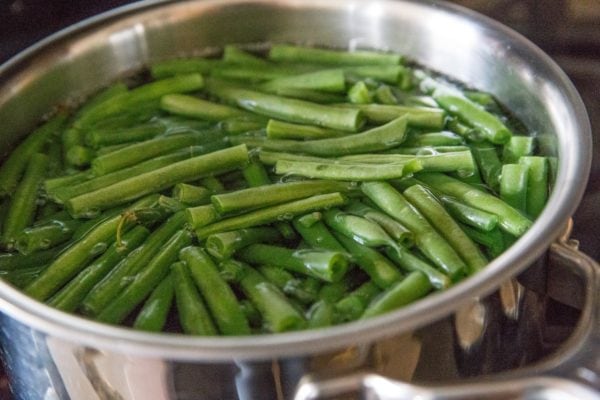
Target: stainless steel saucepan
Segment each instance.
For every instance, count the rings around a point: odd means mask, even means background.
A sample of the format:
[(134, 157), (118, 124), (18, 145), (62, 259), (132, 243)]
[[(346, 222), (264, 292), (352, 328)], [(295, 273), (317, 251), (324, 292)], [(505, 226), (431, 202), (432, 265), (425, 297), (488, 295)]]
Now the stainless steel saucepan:
[[(45, 113), (66, 100), (84, 96), (151, 63), (229, 44), (288, 42), (338, 47), (390, 49), (405, 54), (413, 60), (495, 95), (539, 137), (543, 153), (558, 160), (550, 202), (533, 227), (515, 245), (473, 278), (388, 315), (326, 329), (255, 337), (210, 338), (144, 333), (100, 324), (50, 309), (0, 281), (0, 342), (16, 399), (207, 399), (336, 398), (344, 395), (374, 399), (469, 399), (476, 398), (595, 399), (600, 385), (599, 307), (600, 269), (595, 262), (577, 251), (564, 230), (583, 193), (591, 159), (591, 132), (584, 106), (572, 84), (552, 60), (523, 37), (493, 21), (459, 7), (433, 1), (248, 0), (144, 1), (86, 21), (44, 40), (0, 67), (0, 153), (6, 153)], [(548, 347), (544, 308), (555, 300), (581, 310), (578, 325), (548, 358), (542, 357)], [(522, 285), (511, 279), (520, 274)]]

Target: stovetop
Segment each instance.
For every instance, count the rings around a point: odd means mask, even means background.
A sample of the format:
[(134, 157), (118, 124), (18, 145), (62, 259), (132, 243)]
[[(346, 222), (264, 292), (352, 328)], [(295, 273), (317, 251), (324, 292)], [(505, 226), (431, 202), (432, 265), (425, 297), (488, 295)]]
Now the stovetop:
[[(454, 2), (483, 13), (517, 30), (533, 41), (554, 58), (569, 76), (577, 88), (587, 107), (594, 135), (594, 159), (585, 195), (575, 215), (573, 237), (579, 240), (581, 250), (600, 261), (600, 230), (596, 228), (600, 218), (600, 167), (600, 82), (600, 1), (596, 0), (455, 0)], [(69, 1), (65, 0), (7, 0), (0, 2), (0, 64), (18, 52), (55, 31), (88, 17), (118, 6), (133, 2), (130, 0), (105, 0), (101, 2), (90, 0)], [(10, 399), (6, 380), (3, 376), (0, 362), (0, 399)]]

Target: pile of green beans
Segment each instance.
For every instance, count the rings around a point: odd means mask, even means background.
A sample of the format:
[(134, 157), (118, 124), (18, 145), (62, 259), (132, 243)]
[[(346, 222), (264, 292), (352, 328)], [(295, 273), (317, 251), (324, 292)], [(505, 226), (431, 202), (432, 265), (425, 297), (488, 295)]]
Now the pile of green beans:
[(550, 159), (536, 154), (536, 143), (489, 94), (462, 88), (431, 72), (409, 64), (398, 54), (370, 51), (347, 51), (274, 44), (266, 53), (254, 53), (228, 45), (219, 57), (169, 60), (150, 66), (151, 79), (131, 88), (120, 82), (99, 92), (77, 109), (61, 108), (6, 155), (0, 170), (0, 277), (42, 303), (95, 320), (155, 332), (181, 332), (194, 335), (245, 335), (324, 327), (376, 316), (399, 308), (474, 275), (524, 234), (546, 205)]

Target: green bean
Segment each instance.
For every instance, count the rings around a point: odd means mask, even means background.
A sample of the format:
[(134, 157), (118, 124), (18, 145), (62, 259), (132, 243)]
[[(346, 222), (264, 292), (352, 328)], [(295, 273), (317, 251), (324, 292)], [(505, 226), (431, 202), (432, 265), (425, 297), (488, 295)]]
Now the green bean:
[(398, 101), (390, 87), (386, 85), (380, 85), (375, 91), (375, 99), (378, 103), (388, 105), (397, 105)]
[(152, 232), (148, 238), (137, 249), (131, 253), (108, 273), (93, 288), (86, 296), (82, 303), (81, 309), (84, 314), (92, 316), (98, 315), (107, 304), (111, 301), (130, 283), (134, 276), (139, 272), (154, 259), (161, 246), (179, 230), (183, 227), (184, 220), (183, 213), (176, 213), (158, 228)]
[(373, 97), (367, 86), (364, 81), (359, 81), (351, 86), (347, 94), (348, 101), (353, 104), (368, 104), (373, 102)]
[(343, 67), (343, 71), (347, 74), (356, 76), (360, 78), (370, 78), (379, 81), (395, 85), (396, 84), (406, 87), (405, 79), (410, 78), (410, 72), (408, 68), (402, 65), (363, 65), (359, 66)]
[(201, 186), (197, 186), (185, 183), (179, 183), (174, 186), (172, 192), (172, 196), (177, 200), (187, 205), (197, 206), (198, 205), (204, 204), (210, 201), (210, 196), (212, 192), (208, 189)]
[(367, 307), (361, 317), (362, 319), (369, 318), (397, 309), (418, 299), (423, 297), (431, 291), (432, 287), (429, 281), (425, 275), (419, 271), (415, 271), (410, 274), (404, 279), (393, 286), (374, 299)]
[(394, 239), (398, 243), (404, 246), (411, 247), (414, 243), (414, 235), (405, 227), (399, 222), (386, 214), (368, 206), (358, 201), (352, 201), (345, 209), (346, 212), (365, 218), (380, 225), (390, 237)]
[(159, 100), (162, 96), (173, 93), (192, 92), (203, 88), (204, 82), (200, 74), (190, 74), (177, 76), (156, 81), (142, 85), (132, 90), (113, 97), (108, 101), (102, 103), (102, 107), (97, 107), (82, 116), (75, 122), (75, 126), (79, 128), (84, 128), (89, 127), (98, 121), (125, 111), (135, 109), (145, 102)]
[(505, 242), (505, 238), (502, 231), (497, 228), (484, 232), (466, 225), (461, 224), (461, 228), (473, 241), (486, 247), (491, 258), (495, 258), (505, 251), (508, 246)]
[(492, 144), (483, 142), (471, 144), (471, 149), (474, 157), (477, 162), (479, 170), (484, 181), (494, 192), (499, 192), (500, 188), (500, 177), (502, 168), (502, 164), (498, 156), (496, 148)]
[(223, 172), (241, 167), (248, 162), (247, 146), (241, 145), (180, 161), (158, 169), (125, 179), (106, 187), (71, 198), (65, 204), (71, 215), (84, 215), (94, 210), (105, 209), (138, 198), (147, 194), (163, 190), (177, 183), (191, 181), (211, 174)]
[(320, 279), (327, 282), (336, 282), (342, 279), (348, 270), (349, 264), (347, 259), (344, 253), (335, 252), (327, 250), (315, 250), (311, 249), (301, 250), (290, 249), (278, 246), (262, 244), (252, 244), (242, 249), (236, 253), (236, 257), (243, 261), (254, 264), (267, 264), (276, 266), (305, 275)]
[(496, 215), (498, 216), (500, 228), (504, 231), (518, 237), (522, 235), (531, 225), (531, 221), (524, 216), (517, 210), (507, 204), (503, 201), (470, 185), (450, 177), (437, 173), (423, 173), (418, 175), (418, 179), (436, 190), (453, 197), (471, 206)]
[(252, 147), (260, 147), (268, 150), (298, 152), (320, 156), (338, 156), (383, 150), (397, 146), (403, 142), (405, 138), (407, 118), (401, 117), (384, 125), (373, 128), (361, 133), (356, 134), (346, 137), (302, 141), (265, 139), (239, 136), (231, 138), (232, 143), (245, 143)]
[(42, 151), (47, 142), (61, 130), (67, 118), (65, 113), (60, 112), (33, 132), (20, 144), (12, 151), (9, 157), (5, 159), (0, 169), (0, 198), (10, 196), (13, 194), (32, 155)]
[(343, 70), (339, 69), (327, 69), (325, 70), (313, 71), (297, 75), (294, 75), (272, 79), (267, 82), (262, 84), (259, 88), (269, 91), (276, 90), (280, 88), (306, 89), (311, 90), (317, 90), (327, 92), (339, 93), (345, 91), (345, 78)]
[(357, 319), (361, 316), (372, 299), (381, 293), (381, 288), (372, 281), (368, 281), (353, 291), (347, 296), (339, 300), (335, 304), (335, 312), (342, 321), (352, 321)]
[[(106, 187), (126, 179), (159, 169), (170, 165), (176, 162), (224, 148), (227, 145), (222, 141), (218, 141), (199, 146), (194, 146), (176, 151), (159, 157), (154, 158), (121, 170), (97, 177), (91, 177), (81, 182), (78, 182), (72, 185), (66, 184), (56, 188), (47, 188), (47, 192), (54, 201), (62, 203), (74, 197)], [(92, 174), (88, 172), (86, 175)]]
[[(84, 268), (88, 261), (105, 251), (112, 240), (119, 225), (121, 219), (120, 215), (105, 218), (65, 251), (60, 254), (38, 278), (32, 282), (25, 288), (25, 292), (30, 296), (38, 300), (42, 301), (46, 300)], [(149, 196), (140, 200), (128, 208), (128, 210), (133, 210), (151, 205), (156, 201), (157, 196)]]
[(296, 99), (292, 99), (237, 87), (211, 80), (207, 84), (207, 90), (212, 94), (227, 102), (232, 103), (242, 108), (267, 117), (280, 119), (290, 122), (311, 124), (329, 128), (352, 132), (358, 131), (364, 124), (365, 120), (359, 111), (350, 109), (342, 109)]
[(148, 140), (165, 133), (166, 129), (163, 125), (155, 123), (149, 123), (127, 128), (115, 130), (116, 129), (96, 129), (86, 132), (85, 137), (85, 141), (87, 145), (97, 149), (100, 147), (124, 144), (132, 142), (138, 142)]
[(535, 138), (528, 136), (512, 136), (510, 140), (504, 145), (503, 150), (502, 160), (504, 164), (510, 164), (519, 162), (520, 157), (533, 155), (535, 144)]
[(228, 285), (220, 276), (216, 266), (207, 254), (199, 248), (195, 247), (187, 247), (181, 251), (179, 256), (182, 261), (186, 262), (192, 277), (200, 291), (212, 315), (220, 333), (227, 335), (246, 335), (250, 334), (250, 328), (248, 323), (232, 290)]
[(312, 247), (318, 249), (323, 249), (338, 252), (345, 252), (346, 250), (332, 234), (322, 221), (318, 221), (309, 226), (306, 226), (300, 222), (300, 218), (295, 218), (293, 221), (294, 228), (298, 231), (306, 243), (307, 243)]
[(96, 317), (97, 321), (116, 324), (120, 322), (145, 299), (156, 286), (168, 275), (170, 265), (174, 263), (177, 259), (177, 255), (182, 248), (191, 244), (191, 236), (187, 231), (182, 230), (178, 232), (163, 245), (155, 256), (133, 279), (130, 284), (111, 301)]
[(37, 266), (8, 271), (0, 271), (0, 278), (4, 280), (17, 288), (22, 289), (36, 279), (48, 266), (47, 264), (38, 264)]
[(81, 183), (90, 179), (92, 175), (91, 171), (81, 171), (69, 175), (65, 175), (46, 179), (43, 184), (44, 190), (48, 193), (52, 193), (59, 188), (63, 188), (72, 186)]
[(140, 330), (152, 332), (159, 332), (163, 330), (169, 312), (172, 306), (174, 291), (173, 274), (171, 273), (153, 290), (150, 296), (145, 302), (142, 308), (138, 314), (133, 324), (133, 328)]
[(125, 234), (120, 244), (113, 243), (104, 254), (87, 266), (72, 279), (63, 287), (49, 300), (48, 304), (63, 311), (72, 312), (78, 308), (85, 297), (96, 284), (107, 274), (124, 258), (140, 245), (149, 234), (148, 229), (142, 226), (138, 226)]
[(251, 227), (271, 223), (277, 221), (288, 220), (297, 215), (330, 207), (338, 206), (344, 204), (346, 200), (342, 194), (337, 192), (328, 194), (313, 196), (308, 198), (268, 207), (237, 216), (221, 220), (207, 226), (196, 229), (196, 235), (201, 240), (214, 233)]
[(39, 153), (34, 153), (31, 157), (28, 163), (22, 179), (12, 197), (3, 223), (2, 238), (2, 245), (9, 250), (14, 248), (16, 238), (24, 228), (28, 226), (33, 222), (37, 208), (38, 192), (47, 171), (48, 158), (45, 154)]
[(408, 136), (402, 146), (411, 147), (420, 147), (443, 146), (457, 146), (465, 144), (463, 138), (449, 131), (440, 131), (442, 132), (419, 133), (413, 133)]
[(30, 254), (25, 255), (18, 253), (8, 253), (0, 254), (0, 271), (4, 271), (8, 272), (23, 269), (34, 268), (41, 265), (45, 265), (48, 261), (57, 257), (68, 245), (58, 246), (45, 250), (38, 251)]
[(251, 119), (244, 117), (238, 117), (220, 121), (217, 127), (227, 134), (238, 134), (258, 130), (265, 128), (266, 122), (261, 120)]
[(278, 267), (267, 265), (258, 266), (258, 271), (269, 281), (275, 285), (287, 295), (292, 297), (303, 304), (309, 304), (315, 302), (318, 296), (318, 290), (321, 285), (321, 281), (315, 278), (307, 277), (304, 279), (296, 278), (286, 270)]
[(485, 110), (464, 96), (449, 92), (446, 90), (435, 90), (432, 95), (438, 104), (452, 115), (456, 116), (463, 122), (479, 130), (484, 138), (495, 144), (503, 144), (509, 142), (512, 133), (502, 122), (499, 118)]
[(326, 224), (334, 230), (368, 247), (379, 247), (386, 246), (395, 247), (396, 243), (379, 224), (370, 220), (355, 215), (344, 213), (338, 209), (334, 208), (324, 211), (324, 217)]
[(331, 283), (327, 283), (320, 287), (318, 295), (318, 299), (324, 301), (329, 304), (334, 304), (342, 298), (348, 295), (350, 288), (349, 282), (346, 280), (342, 280), (340, 281)]
[(483, 268), (488, 262), (479, 249), (461, 229), (460, 227), (431, 193), (427, 189), (420, 185), (414, 185), (404, 191), (404, 195), (409, 201), (414, 206), (419, 210), (455, 250), (468, 266), (468, 273), (473, 274)]
[(211, 316), (195, 285), (188, 268), (184, 263), (176, 262), (171, 267), (171, 272), (173, 275), (175, 290), (175, 295), (180, 324), (184, 332), (190, 334), (204, 336), (216, 336), (218, 333)]
[(258, 227), (254, 228), (249, 228), (226, 232), (215, 233), (207, 237), (205, 245), (207, 250), (211, 255), (220, 260), (229, 258), (238, 250), (251, 244), (277, 241), (280, 237), (278, 230), (267, 227)]
[(449, 152), (429, 155), (389, 154), (362, 154), (343, 157), (339, 160), (343, 162), (348, 161), (370, 163), (380, 165), (387, 163), (398, 163), (407, 162), (414, 159), (418, 160), (424, 171), (439, 172), (445, 172), (458, 171), (463, 174), (473, 173), (475, 167), (473, 158), (470, 151), (466, 150), (465, 151)]
[(500, 198), (508, 204), (521, 212), (527, 212), (527, 206), (528, 166), (524, 164), (503, 164), (500, 180)]
[(200, 184), (210, 190), (211, 192), (216, 193), (221, 193), (226, 191), (225, 187), (221, 181), (217, 178), (214, 176), (210, 175), (200, 179)]
[(353, 261), (365, 272), (378, 287), (384, 289), (389, 287), (402, 278), (402, 274), (398, 270), (389, 260), (376, 250), (363, 245), (350, 238), (338, 233), (333, 233), (337, 240), (343, 244), (343, 245), (352, 256)]
[(185, 211), (186, 220), (192, 229), (197, 229), (208, 225), (220, 220), (221, 218), (215, 207), (211, 204), (187, 208)]
[(243, 117), (253, 117), (251, 113), (232, 107), (212, 102), (188, 95), (172, 94), (161, 97), (161, 108), (170, 113), (186, 117), (210, 121), (220, 121), (232, 118)]
[(436, 265), (449, 275), (454, 280), (460, 279), (463, 275), (466, 268), (464, 263), (452, 248), (414, 207), (398, 192), (388, 183), (379, 182), (367, 182), (362, 184), (362, 191), (380, 208), (403, 224), (414, 233), (416, 246)]
[(269, 54), (269, 58), (274, 61), (281, 62), (304, 62), (310, 64), (347, 65), (396, 65), (402, 63), (402, 57), (397, 54), (368, 51), (343, 51), (303, 47), (288, 45), (273, 45), (270, 50)]
[(15, 243), (15, 248), (22, 254), (30, 254), (41, 250), (45, 250), (54, 247), (67, 241), (72, 237), (75, 231), (82, 223), (80, 220), (54, 221), (54, 220), (47, 223), (27, 228), (22, 231), (16, 236)]
[(92, 149), (81, 145), (74, 145), (68, 149), (65, 155), (65, 159), (68, 164), (76, 167), (81, 168), (89, 166), (92, 161), (96, 156), (96, 152)]
[(360, 110), (371, 123), (376, 124), (386, 123), (403, 116), (406, 116), (408, 125), (414, 127), (429, 129), (443, 129), (445, 118), (445, 112), (438, 108), (412, 106), (373, 104), (340, 104), (339, 107)]
[(442, 195), (438, 196), (447, 210), (457, 221), (484, 231), (489, 231), (495, 228), (498, 223), (498, 217), (494, 214), (466, 205), (460, 202), (451, 197)]
[(92, 170), (97, 175), (102, 175), (122, 169), (152, 158), (164, 155), (177, 150), (191, 146), (206, 144), (220, 139), (221, 133), (216, 130), (208, 130), (203, 132), (189, 132), (185, 134), (179, 134), (171, 136), (155, 138), (155, 139), (132, 144), (115, 151), (96, 157), (92, 163)]
[(228, 213), (237, 212), (270, 206), (308, 197), (319, 194), (338, 192), (344, 193), (351, 190), (356, 186), (350, 183), (324, 180), (311, 180), (258, 186), (237, 191), (214, 195), (211, 197), (211, 201), (218, 213)]
[(314, 303), (310, 308), (307, 313), (308, 324), (308, 328), (312, 329), (328, 327), (335, 323), (335, 311), (334, 306), (332, 303), (322, 300)]
[(475, 141), (482, 140), (481, 134), (478, 130), (464, 124), (460, 122), (458, 118), (452, 117), (447, 121), (446, 125), (447, 129), (467, 139)]
[(244, 293), (258, 309), (262, 316), (267, 330), (271, 332), (281, 332), (301, 329), (305, 327), (306, 321), (280, 290), (274, 285), (268, 281), (258, 272), (245, 264), (232, 260), (228, 260), (221, 264), (221, 269), (230, 271), (228, 272), (235, 276), (235, 280), (239, 283)]
[(266, 127), (266, 133), (268, 138), (273, 139), (291, 139), (314, 140), (344, 136), (349, 134), (346, 132), (318, 127), (317, 126), (296, 124), (270, 119)]
[(527, 190), (527, 196), (526, 207), (527, 213), (530, 217), (534, 218), (539, 216), (545, 207), (548, 197), (548, 163), (546, 157), (536, 156), (524, 156), (519, 159), (519, 163), (528, 167)]
[(302, 216), (298, 217), (293, 221), (295, 221), (303, 227), (309, 228), (315, 224), (316, 223), (321, 221), (322, 219), (322, 213), (317, 211), (311, 213), (309, 213)]

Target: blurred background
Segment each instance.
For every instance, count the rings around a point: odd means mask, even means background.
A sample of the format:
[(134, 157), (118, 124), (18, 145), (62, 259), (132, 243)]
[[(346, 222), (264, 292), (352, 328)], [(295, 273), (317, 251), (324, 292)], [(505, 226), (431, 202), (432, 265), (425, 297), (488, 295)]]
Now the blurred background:
[[(550, 55), (563, 69), (573, 81), (587, 106), (594, 134), (594, 160), (585, 195), (574, 218), (575, 226), (573, 237), (580, 241), (580, 249), (600, 261), (600, 163), (600, 0), (456, 0), (452, 2), (477, 11), (511, 27), (530, 39)], [(132, 0), (0, 0), (0, 64), (23, 49), (54, 32), (88, 17), (125, 4), (132, 3)], [(0, 399), (9, 399), (8, 394), (0, 373)]]

